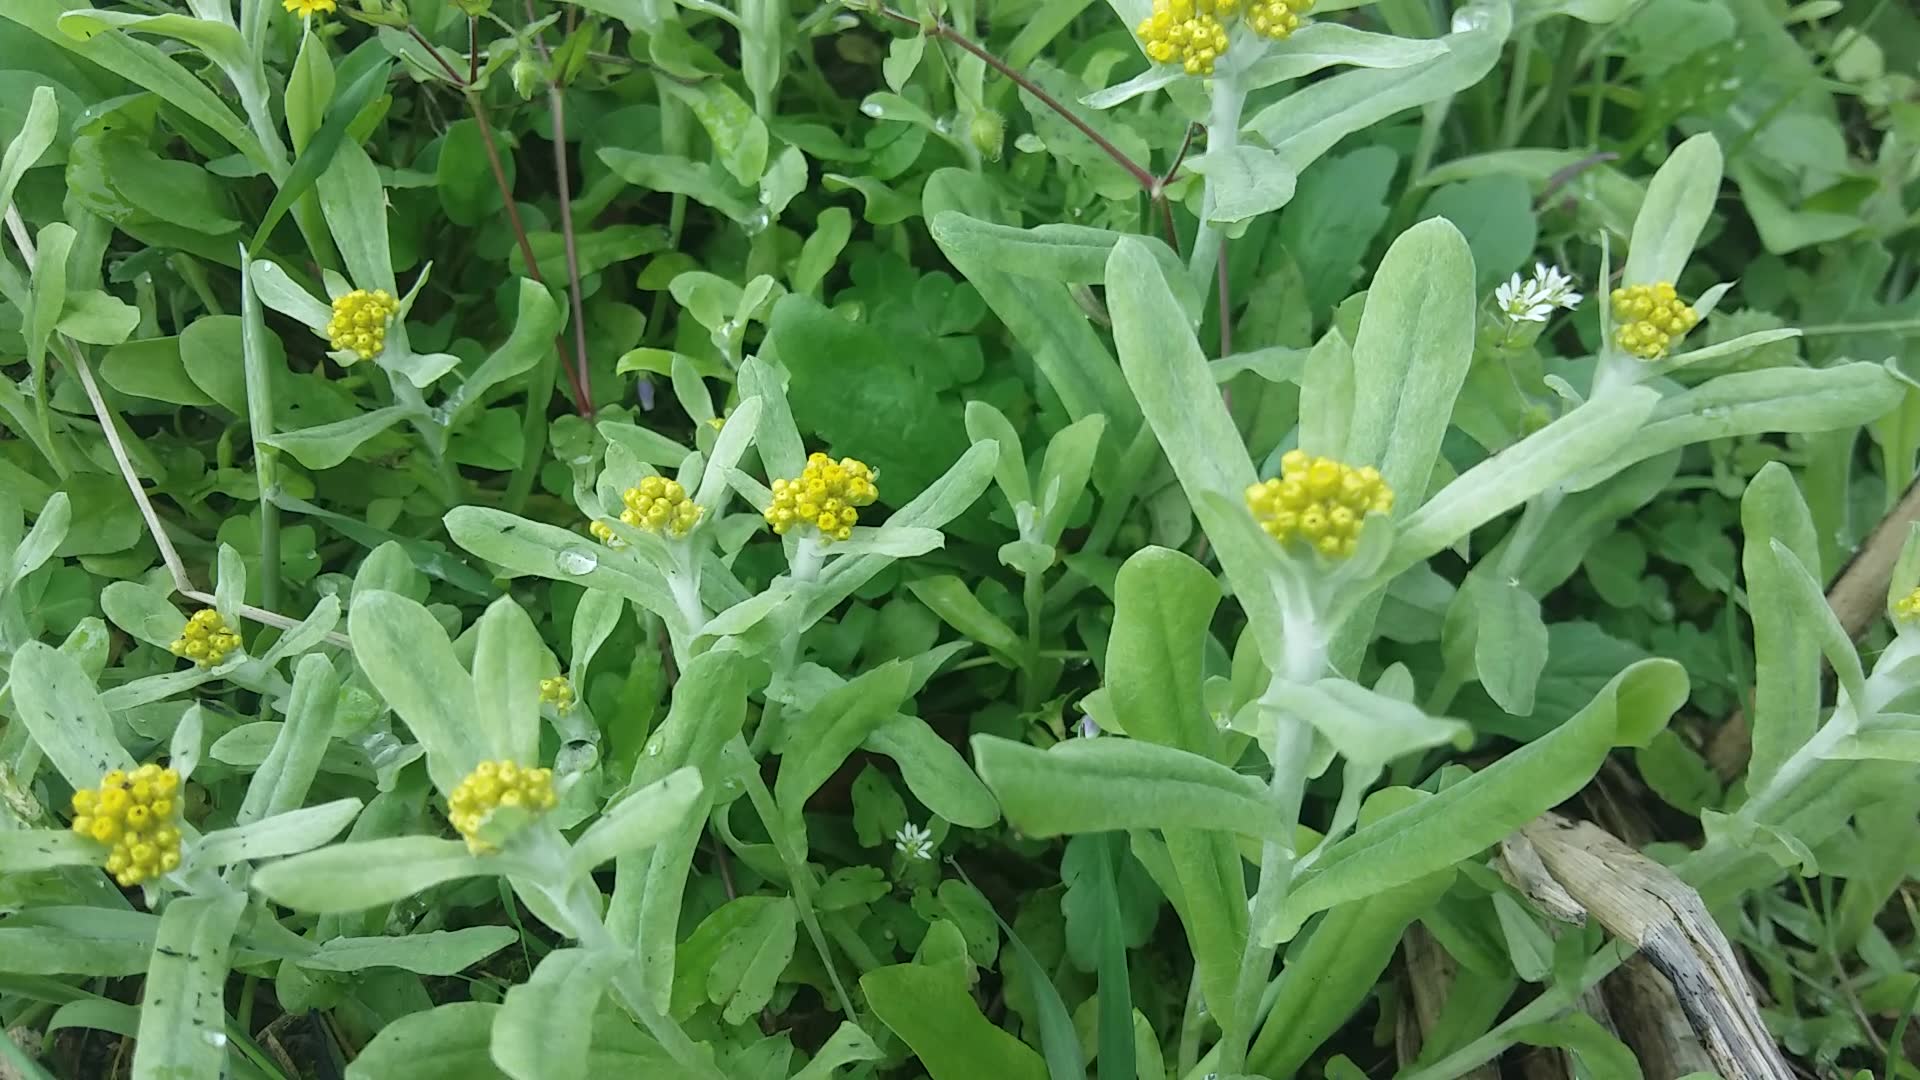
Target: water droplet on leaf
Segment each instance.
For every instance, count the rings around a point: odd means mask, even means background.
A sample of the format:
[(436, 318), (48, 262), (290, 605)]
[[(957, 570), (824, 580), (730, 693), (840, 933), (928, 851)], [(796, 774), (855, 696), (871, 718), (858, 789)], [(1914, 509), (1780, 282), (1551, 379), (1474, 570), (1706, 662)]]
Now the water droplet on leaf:
[(583, 547), (568, 547), (557, 552), (554, 557), (555, 565), (561, 572), (569, 575), (578, 576), (590, 573), (597, 568), (597, 555)]

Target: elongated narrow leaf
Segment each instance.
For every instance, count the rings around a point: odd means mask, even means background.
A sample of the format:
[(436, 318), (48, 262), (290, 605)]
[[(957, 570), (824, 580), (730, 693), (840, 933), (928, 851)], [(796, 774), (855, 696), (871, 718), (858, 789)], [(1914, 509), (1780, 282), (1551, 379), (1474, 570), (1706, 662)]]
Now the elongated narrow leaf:
[(311, 134), (263, 215), (248, 249), (249, 256), (257, 256), (282, 216), (303, 196), (310, 191), (331, 164), (351, 126), (371, 100), (386, 87), (392, 59), (375, 38), (369, 38), (343, 60), (332, 81), (336, 88), (321, 126)]
[(469, 853), (464, 842), (430, 837), (412, 836), (345, 843), (302, 854), (259, 869), (252, 878), (252, 886), (276, 902), (300, 911), (323, 913), (358, 911), (399, 900), (445, 881), (495, 872), (495, 863)]
[(973, 738), (976, 766), (1012, 825), (1029, 835), (1046, 836), (1135, 828), (1179, 827), (1220, 830), (1252, 836), (1279, 835), (1282, 831), (1276, 810), (1265, 801), (1262, 787), (1252, 778), (1198, 755), (1131, 739), (1109, 738), (1061, 743), (1049, 751), (982, 734)]
[(906, 663), (894, 661), (868, 672), (823, 696), (816, 705), (794, 721), (787, 751), (783, 756), (773, 792), (781, 806), (796, 816), (805, 802), (846, 760), (869, 734), (898, 711), (908, 695), (911, 669)]
[(233, 935), (246, 903), (246, 895), (238, 891), (207, 896), (176, 897), (162, 915), (146, 980), (132, 1069), (135, 1080), (163, 1080), (220, 1075), (224, 1070), (226, 1048), (224, 995)]
[(838, 1070), (856, 1062), (878, 1060), (884, 1056), (871, 1037), (852, 1021), (843, 1021), (810, 1062), (795, 1074), (791, 1080), (830, 1080)]
[(968, 828), (986, 828), (999, 819), (998, 803), (957, 750), (921, 718), (897, 713), (868, 734), (862, 748), (893, 759), (911, 793), (932, 811), (953, 824)]
[(1812, 518), (1788, 467), (1772, 461), (1750, 480), (1741, 502), (1741, 524), (1745, 539), (1742, 560), (1750, 616), (1753, 622), (1755, 691), (1751, 715), (1752, 748), (1747, 783), (1751, 790), (1761, 790), (1787, 758), (1810, 738), (1818, 724), (1820, 700), (1820, 636), (1801, 620), (1786, 572), (1773, 547), (1777, 542), (1804, 565), (1818, 565), (1818, 543)]
[(475, 926), (453, 931), (440, 930), (391, 936), (333, 938), (323, 943), (314, 953), (297, 961), (301, 967), (317, 971), (353, 972), (379, 967), (392, 967), (424, 975), (453, 976), (512, 944), (520, 936), (513, 928), (500, 926)]
[(87, 837), (83, 837), (66, 829), (0, 830), (0, 873), (19, 874), (62, 866), (95, 864), (105, 861), (106, 848)]
[(689, 765), (625, 797), (602, 816), (576, 841), (569, 859), (569, 867), (576, 876), (589, 872), (595, 867), (622, 854), (644, 850), (669, 835), (679, 831), (689, 812), (702, 795), (703, 787), (699, 770)]
[(543, 958), (528, 981), (509, 989), (492, 1026), (491, 1049), (494, 1062), (515, 1080), (583, 1080), (588, 1074), (588, 1050), (591, 1043), (593, 1019), (601, 994), (627, 959), (618, 953), (571, 948), (555, 950)]
[(1865, 709), (1870, 707), (1865, 688), (1865, 676), (1859, 654), (1844, 626), (1826, 600), (1823, 588), (1794, 551), (1777, 538), (1770, 541), (1784, 600), (1792, 607), (1794, 616), (1802, 632), (1816, 642), (1835, 672), (1841, 687), (1857, 708)]
[(309, 850), (326, 843), (346, 828), (359, 813), (363, 803), (357, 798), (346, 798), (317, 806), (292, 810), (248, 824), (211, 832), (202, 837), (194, 850), (194, 861), (205, 866), (220, 866), (236, 862), (287, 855)]
[(486, 507), (462, 506), (449, 511), (444, 520), (450, 536), (464, 549), (515, 576), (535, 576), (609, 590), (676, 624), (684, 621), (661, 574), (643, 561), (625, 556), (615, 557), (582, 534)]
[(503, 597), (491, 604), (477, 623), (473, 671), (474, 698), (479, 710), (471, 719), (477, 739), (491, 748), (485, 756), (532, 764), (538, 755), (540, 681), (546, 669), (546, 648), (531, 618), (511, 597)]
[(1586, 707), (1555, 730), (1441, 792), (1364, 827), (1334, 846), (1298, 880), (1276, 925), (1255, 929), (1269, 940), (1289, 939), (1310, 914), (1375, 894), (1438, 871), (1480, 851), (1579, 790), (1590, 780), (1614, 745), (1642, 745), (1661, 729), (1687, 696), (1688, 681), (1684, 669), (1670, 660), (1656, 659), (1638, 662), (1614, 677)]

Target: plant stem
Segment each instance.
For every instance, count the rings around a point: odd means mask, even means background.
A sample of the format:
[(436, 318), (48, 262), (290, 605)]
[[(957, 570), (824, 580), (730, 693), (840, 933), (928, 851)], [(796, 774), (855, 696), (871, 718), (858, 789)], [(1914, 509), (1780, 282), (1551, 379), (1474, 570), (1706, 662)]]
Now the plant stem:
[(1511, 148), (1519, 142), (1527, 78), (1534, 49), (1534, 28), (1529, 24), (1519, 31), (1504, 105), (1499, 147)]
[(1232, 354), (1231, 301), (1227, 242), (1223, 236), (1217, 258), (1217, 279), (1219, 334), (1219, 357), (1224, 358)]
[(582, 289), (576, 238), (571, 208), (571, 194), (566, 145), (564, 99), (561, 87), (557, 84), (549, 84), (548, 94), (553, 130), (553, 151), (561, 224), (566, 261), (576, 368), (575, 380), (583, 416), (590, 420), (593, 413), (591, 378), (585, 333)]
[[(1246, 94), (1232, 78), (1220, 74), (1211, 83), (1211, 105), (1207, 127), (1207, 155), (1223, 154), (1236, 148)], [(1211, 219), (1215, 206), (1215, 191), (1209, 184), (1203, 193), (1202, 207), (1189, 264), (1191, 276), (1203, 297), (1207, 290), (1207, 277), (1216, 272), (1215, 263), (1223, 246), (1224, 232)]]
[(273, 501), (277, 491), (278, 450), (271, 445), (274, 413), (270, 373), (267, 369), (267, 351), (263, 345), (264, 325), (259, 300), (251, 285), (248, 260), (243, 249), (241, 257), (243, 367), (245, 376), (248, 417), (259, 497), (259, 558), (257, 567), (262, 605), (270, 609), (279, 607), (281, 582), (279, 506)]
[(1045, 591), (1042, 575), (1038, 573), (1023, 574), (1023, 594), (1028, 620), (1026, 640), (1026, 658), (1023, 667), (1023, 707), (1030, 712), (1038, 706), (1041, 653), (1042, 617), (1045, 605)]

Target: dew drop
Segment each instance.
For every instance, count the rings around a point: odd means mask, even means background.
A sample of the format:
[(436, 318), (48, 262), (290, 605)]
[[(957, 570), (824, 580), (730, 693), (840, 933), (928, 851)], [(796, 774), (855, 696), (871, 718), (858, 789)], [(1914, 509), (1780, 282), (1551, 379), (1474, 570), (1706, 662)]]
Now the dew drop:
[(749, 235), (756, 235), (768, 228), (772, 220), (772, 215), (766, 206), (762, 206), (748, 216), (741, 223), (743, 230)]
[(877, 102), (868, 101), (861, 105), (861, 111), (866, 115), (873, 118), (880, 118), (884, 116), (885, 109)]
[(206, 1031), (202, 1033), (203, 1039), (210, 1045), (217, 1048), (226, 1046), (228, 1038), (223, 1032), (213, 1031)]
[(583, 547), (566, 547), (557, 552), (554, 557), (555, 564), (559, 571), (566, 574), (576, 576), (588, 574), (597, 568), (597, 555)]

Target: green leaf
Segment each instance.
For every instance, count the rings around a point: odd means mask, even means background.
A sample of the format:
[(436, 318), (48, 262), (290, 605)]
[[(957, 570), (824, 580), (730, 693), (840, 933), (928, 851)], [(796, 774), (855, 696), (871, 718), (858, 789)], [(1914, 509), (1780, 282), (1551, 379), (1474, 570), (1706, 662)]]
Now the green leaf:
[(1364, 899), (1336, 907), (1311, 928), (1303, 942), (1288, 949), (1271, 1008), (1249, 1054), (1248, 1065), (1262, 1076), (1295, 1076), (1315, 1051), (1346, 1024), (1374, 991), (1412, 921), (1427, 913), (1454, 880), (1451, 869), (1427, 875)]
[(54, 326), (59, 332), (76, 341), (95, 345), (114, 346), (125, 342), (139, 325), (140, 315), (138, 309), (105, 292), (96, 289), (67, 294), (64, 308)]
[(1423, 502), (1444, 433), (1472, 357), (1475, 321), (1472, 255), (1458, 230), (1443, 220), (1428, 220), (1405, 231), (1389, 248), (1376, 272), (1353, 346), (1354, 410), (1343, 449), (1308, 447), (1309, 451), (1333, 453), (1351, 465), (1375, 464), (1396, 495), (1396, 508), (1412, 508)]
[(1461, 231), (1472, 252), (1476, 273), (1476, 289), (1483, 294), (1513, 271), (1525, 268), (1534, 250), (1538, 234), (1533, 195), (1524, 179), (1511, 175), (1490, 175), (1439, 187), (1429, 195), (1419, 214), (1420, 218), (1445, 217)]
[(767, 898), (743, 898), (769, 901), (753, 906), (751, 916), (726, 935), (706, 972), (706, 994), (712, 1003), (723, 1006), (722, 1019), (729, 1024), (741, 1024), (765, 1007), (774, 992), (776, 981), (792, 959), (796, 943), (796, 913), (793, 901), (785, 897)]
[[(401, 293), (396, 284), (388, 234), (385, 190), (373, 161), (357, 143), (345, 141), (335, 152), (332, 160), (315, 181), (323, 210), (353, 286), (366, 289), (383, 288), (397, 296)], [(389, 331), (389, 350), (394, 346), (394, 331), (402, 329), (397, 321)]]
[(519, 933), (510, 927), (481, 925), (452, 931), (440, 930), (410, 933), (400, 936), (340, 937), (324, 941), (315, 952), (297, 961), (300, 967), (315, 971), (356, 972), (384, 966), (430, 976), (454, 976), (519, 940)]
[(1778, 461), (1768, 463), (1749, 481), (1741, 502), (1741, 527), (1745, 538), (1742, 559), (1749, 613), (1753, 623), (1755, 688), (1751, 712), (1752, 751), (1746, 780), (1750, 790), (1761, 790), (1790, 755), (1812, 736), (1818, 724), (1820, 708), (1820, 648), (1818, 636), (1800, 620), (1786, 569), (1773, 548), (1781, 544), (1803, 565), (1819, 565), (1818, 545), (1814, 523), (1789, 469)]
[(207, 833), (192, 849), (193, 862), (206, 866), (222, 866), (238, 862), (288, 855), (310, 850), (330, 841), (350, 824), (361, 810), (362, 804), (358, 798), (345, 798), (317, 806), (291, 810), (250, 823)]
[(1046, 751), (989, 735), (976, 735), (973, 740), (976, 769), (997, 798), (1010, 824), (1031, 836), (1048, 836), (1133, 828), (1175, 828), (1212, 829), (1250, 836), (1279, 835), (1283, 830), (1258, 781), (1199, 755), (1130, 739), (1110, 738), (1064, 742)]
[(1431, 717), (1415, 706), (1340, 678), (1327, 678), (1308, 686), (1278, 682), (1267, 692), (1276, 703), (1310, 722), (1335, 751), (1371, 774), (1396, 758), (1452, 743), (1463, 750), (1471, 741), (1471, 729), (1459, 722)]
[(1037, 481), (1041, 501), (1039, 509), (1043, 519), (1042, 542), (1050, 546), (1058, 544), (1085, 490), (1106, 425), (1103, 416), (1089, 416), (1078, 420), (1057, 432), (1049, 442), (1042, 459)]
[(10, 552), (0, 545), (0, 552), (8, 556), (7, 574), (0, 586), (9, 586), (37, 570), (52, 556), (64, 540), (71, 524), (71, 501), (65, 492), (55, 492), (47, 497), (33, 526)]
[(428, 770), (437, 789), (449, 793), (488, 755), (491, 740), (470, 734), (470, 727), (479, 710), (473, 680), (459, 662), (444, 630), (424, 606), (397, 594), (373, 590), (355, 596), (349, 616), (349, 631), (356, 659), (372, 685), (427, 750)]
[(285, 451), (309, 469), (324, 470), (340, 465), (365, 443), (409, 416), (413, 412), (409, 406), (393, 405), (366, 411), (342, 420), (293, 431), (276, 433), (263, 440), (266, 444)]
[(59, 316), (65, 306), (67, 291), (67, 261), (77, 235), (71, 226), (55, 221), (42, 227), (36, 237), (37, 259), (29, 288), (29, 301), (21, 331), (27, 342), (27, 360), (36, 372), (43, 370), (46, 351)]
[(911, 691), (909, 664), (892, 660), (826, 693), (802, 716), (790, 720), (789, 740), (773, 790), (779, 804), (797, 819), (804, 803), (847, 759), (874, 730), (897, 712)]
[(247, 903), (244, 892), (177, 897), (163, 910), (147, 974), (131, 1073), (136, 1080), (176, 1080), (181, 1077), (216, 1076), (223, 1072), (226, 1060), (224, 989), (229, 975), (229, 960), (234, 932)]
[(1369, 824), (1335, 845), (1297, 880), (1276, 925), (1257, 929), (1269, 940), (1285, 940), (1313, 913), (1376, 894), (1438, 871), (1484, 849), (1580, 789), (1593, 777), (1614, 745), (1642, 745), (1653, 737), (1686, 699), (1688, 684), (1684, 669), (1670, 660), (1655, 659), (1638, 662), (1613, 678), (1588, 706), (1560, 727), (1433, 796)]
[(167, 337), (131, 341), (109, 349), (101, 360), (99, 374), (106, 383), (121, 393), (177, 405), (203, 407), (216, 403), (193, 382), (186, 369), (182, 354), (180, 337)]
[(1347, 136), (1399, 112), (1445, 98), (1479, 82), (1493, 67), (1512, 28), (1512, 12), (1507, 4), (1493, 3), (1472, 7), (1473, 17), (1462, 29), (1439, 39), (1447, 49), (1432, 59), (1397, 68), (1350, 71), (1317, 81), (1258, 111), (1244, 126), (1277, 151), (1298, 173)]
[(610, 147), (599, 150), (599, 157), (615, 175), (634, 185), (656, 191), (685, 195), (726, 215), (737, 222), (753, 221), (760, 212), (757, 200), (739, 186), (726, 172), (706, 163), (697, 163), (675, 155), (651, 154)]
[(1222, 510), (1222, 502), (1202, 497), (1208, 493), (1238, 502), (1257, 477), (1242, 440), (1225, 408), (1199, 345), (1161, 270), (1143, 243), (1129, 239), (1116, 244), (1108, 263), (1106, 283), (1120, 363), (1146, 417), (1218, 555), (1237, 596), (1261, 640), (1276, 648), (1284, 630), (1269, 576), (1273, 558), (1262, 534), (1241, 529), (1245, 513), (1232, 516)]
[(64, 866), (80, 866), (98, 864), (104, 860), (104, 847), (67, 829), (0, 830), (0, 873), (21, 874)]
[(689, 766), (680, 769), (622, 798), (597, 819), (574, 844), (568, 859), (569, 870), (575, 877), (582, 876), (601, 864), (623, 854), (644, 850), (679, 830), (703, 794), (703, 785), (699, 769)]
[[(1448, 51), (1442, 40), (1412, 38), (1367, 32), (1333, 21), (1312, 21), (1266, 49), (1244, 76), (1243, 87), (1252, 90), (1303, 77), (1335, 65), (1382, 69), (1401, 69), (1439, 58)], [(1325, 12), (1324, 4), (1315, 10)]]
[(531, 763), (538, 760), (539, 746), (540, 682), (547, 670), (547, 650), (533, 621), (510, 596), (503, 596), (490, 605), (475, 625), (476, 640), (473, 661), (473, 699), (479, 710), (469, 719), (486, 758)]
[(407, 836), (345, 843), (298, 855), (256, 870), (251, 885), (276, 903), (302, 911), (324, 914), (360, 911), (397, 901), (448, 880), (496, 873), (496, 862), (470, 854), (464, 842), (423, 836)]
[(53, 87), (43, 85), (35, 88), (20, 130), (8, 144), (0, 160), (0, 217), (11, 207), (16, 187), (26, 172), (37, 164), (58, 133), (58, 108)]
[(850, 190), (858, 192), (864, 199), (863, 217), (869, 224), (880, 226), (897, 224), (918, 215), (918, 207), (911, 200), (900, 194), (883, 182), (870, 176), (823, 172), (821, 179), (822, 188), (831, 192)]
[(968, 828), (987, 828), (999, 819), (999, 808), (993, 796), (949, 742), (918, 717), (896, 714), (871, 731), (862, 745), (865, 750), (887, 756), (895, 761), (909, 790), (931, 811), (953, 824)]
[(1631, 1050), (1592, 1016), (1581, 1012), (1574, 1012), (1555, 1020), (1515, 1027), (1509, 1033), (1516, 1041), (1530, 1045), (1560, 1048), (1572, 1051), (1589, 1075), (1615, 1077), (1625, 1080), (1639, 1080), (1643, 1075), (1639, 1062)]
[[(1370, 145), (1319, 161), (1300, 173), (1294, 198), (1279, 215), (1275, 234), (1299, 268), (1300, 284), (1312, 313), (1327, 312), (1348, 295), (1362, 271), (1362, 262), (1389, 213), (1388, 200), (1400, 160), (1391, 148), (1381, 145)], [(1302, 444), (1321, 445), (1303, 433)], [(1337, 419), (1344, 423), (1347, 414), (1344, 408)]]
[(1445, 633), (1449, 653), (1456, 648), (1470, 653), (1474, 672), (1487, 693), (1500, 708), (1515, 716), (1529, 716), (1533, 711), (1535, 691), (1548, 657), (1548, 630), (1541, 617), (1539, 601), (1512, 580), (1492, 573), (1471, 575), (1449, 609)]
[(983, 604), (960, 578), (951, 574), (909, 581), (906, 586), (918, 600), (948, 624), (975, 641), (1011, 660), (1020, 657), (1024, 651), (1019, 636)]
[[(287, 211), (331, 173), (350, 128), (374, 98), (386, 88), (391, 60), (375, 40), (369, 39), (347, 56), (335, 77), (329, 72), (329, 89), (338, 88), (331, 96), (324, 121), (304, 140), (294, 122), (297, 115), (301, 128), (311, 122), (312, 98), (304, 102), (300, 114), (293, 110), (295, 91), (289, 86), (289, 126), (298, 155), (261, 218), (248, 249), (248, 256), (257, 256), (264, 248), (270, 233)], [(337, 210), (329, 210), (327, 216), (350, 270), (359, 278), (364, 267), (349, 250), (349, 238), (341, 236), (342, 223), (334, 215), (347, 209), (336, 202)], [(392, 287), (391, 265), (382, 265), (385, 280), (365, 279), (362, 287)], [(302, 88), (303, 95), (317, 92), (320, 75), (313, 73), (309, 86)], [(370, 209), (379, 211), (384, 226), (384, 200), (379, 198)], [(349, 191), (344, 185), (336, 189), (336, 201)], [(352, 144), (352, 152), (365, 159), (357, 144)], [(329, 198), (323, 187), (322, 204), (324, 208)], [(295, 74), (296, 83), (301, 74), (297, 60)], [(307, 58), (304, 43), (299, 60)], [(357, 191), (364, 197), (364, 185)]]
[(1721, 783), (1710, 765), (1680, 736), (1668, 729), (1660, 733), (1645, 747), (1636, 750), (1634, 756), (1636, 767), (1649, 788), (1669, 805), (1695, 816), (1719, 804), (1722, 797)]
[(1393, 550), (1380, 576), (1393, 577), (1460, 541), (1474, 529), (1571, 477), (1614, 466), (1622, 449), (1637, 439), (1644, 423), (1660, 403), (1659, 394), (1642, 386), (1589, 401), (1513, 446), (1482, 461), (1434, 494), (1431, 499), (1398, 522)]
[(384, 1080), (403, 1075), (413, 1080), (496, 1080), (507, 1076), (494, 1064), (489, 1050), (494, 1019), (503, 1006), (467, 1000), (407, 1014), (385, 1025), (346, 1068), (346, 1080)]
[(987, 1020), (965, 987), (964, 977), (944, 966), (904, 964), (871, 970), (860, 979), (861, 988), (874, 1014), (910, 1047), (933, 1080), (975, 1080), (986, 1075), (1001, 1080), (1049, 1080), (1044, 1059), (1017, 1038)]
[(488, 391), (531, 370), (553, 346), (553, 340), (563, 327), (565, 320), (562, 308), (544, 286), (525, 278), (518, 280), (517, 305), (513, 328), (507, 340), (476, 368), (446, 400), (444, 407), (448, 414), (457, 419), (468, 409), (480, 403)]
[(492, 1026), (490, 1049), (495, 1063), (516, 1080), (583, 1080), (588, 1074), (588, 1049), (591, 1043), (593, 1019), (603, 992), (627, 959), (615, 951), (599, 952), (581, 948), (562, 948), (546, 954), (527, 981), (508, 990)]
[(1294, 196), (1297, 174), (1287, 161), (1272, 151), (1242, 144), (1224, 150), (1212, 151), (1189, 162), (1187, 168), (1205, 176), (1212, 205), (1207, 220), (1217, 223), (1233, 223), (1247, 220), (1283, 207)]
[(1865, 676), (1859, 654), (1849, 634), (1827, 601), (1822, 587), (1796, 553), (1777, 537), (1769, 542), (1782, 599), (1790, 609), (1796, 630), (1816, 643), (1835, 673), (1842, 690), (1858, 711), (1872, 708), (1872, 699), (1867, 696)]
[(995, 481), (1011, 507), (1017, 508), (1022, 503), (1033, 503), (1024, 451), (1017, 431), (1002, 412), (987, 402), (972, 400), (966, 404), (965, 421), (968, 436), (975, 444), (990, 441), (996, 444)]
[(887, 86), (897, 94), (903, 92), (903, 88), (912, 75), (924, 54), (926, 38), (923, 34), (914, 33), (889, 41), (887, 55), (882, 63), (883, 75)]
[(116, 581), (106, 586), (101, 595), (102, 610), (115, 625), (136, 639), (164, 649), (180, 635), (186, 624), (186, 618), (155, 589), (132, 581)]
[(314, 25), (309, 23), (302, 27), (301, 42), (285, 92), (285, 110), (289, 137), (296, 156), (305, 149), (323, 122), (325, 111), (333, 96), (337, 80), (324, 38), (314, 33)]
[(1209, 571), (1185, 555), (1165, 548), (1150, 547), (1133, 554), (1121, 568), (1115, 583), (1115, 616), (1106, 656), (1107, 690), (1116, 718), (1129, 736), (1215, 758), (1220, 752), (1219, 728), (1207, 714), (1200, 690), (1209, 628), (1220, 599), (1219, 586)]
[(686, 103), (713, 143), (721, 163), (740, 185), (751, 188), (758, 182), (766, 167), (769, 149), (769, 138), (766, 126), (741, 97), (717, 78), (689, 84), (672, 78), (660, 81), (661, 89)]
[(852, 1021), (843, 1020), (840, 1025), (807, 1065), (794, 1074), (791, 1080), (830, 1080), (836, 1071), (856, 1062), (880, 1060), (884, 1056), (871, 1037)]
[(1722, 153), (1714, 136), (1705, 133), (1692, 137), (1675, 149), (1649, 183), (1646, 197), (1636, 220), (1621, 281), (1624, 286), (1678, 281), (1719, 196), (1722, 174)]
[(96, 787), (104, 773), (116, 769), (133, 769), (135, 762), (115, 737), (113, 726), (89, 677), (74, 658), (44, 643), (29, 640), (17, 650), (12, 662), (10, 683), (15, 714), (39, 749), (72, 788)]

